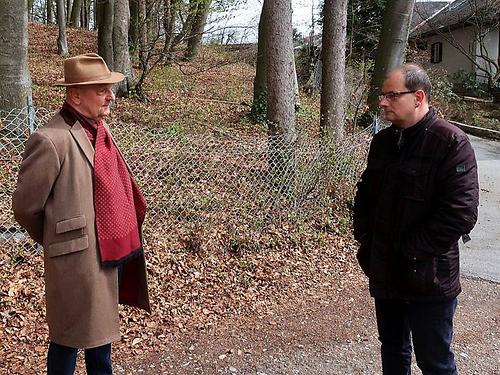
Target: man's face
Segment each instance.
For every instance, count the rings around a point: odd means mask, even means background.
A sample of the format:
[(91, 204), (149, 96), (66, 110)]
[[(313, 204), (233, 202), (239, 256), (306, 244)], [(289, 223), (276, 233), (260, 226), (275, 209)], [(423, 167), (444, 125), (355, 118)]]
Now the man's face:
[(78, 94), (78, 110), (82, 115), (95, 120), (101, 119), (101, 118), (110, 114), (110, 103), (115, 100), (115, 96), (112, 90), (112, 84), (98, 84), (96, 85), (87, 85), (76, 87)]
[[(383, 111), (386, 120), (399, 127), (406, 127), (414, 124), (415, 110), (415, 93), (411, 92), (404, 84), (404, 77), (402, 71), (395, 71), (388, 76), (383, 83), (381, 97), (379, 104)], [(404, 93), (399, 95), (398, 93)]]

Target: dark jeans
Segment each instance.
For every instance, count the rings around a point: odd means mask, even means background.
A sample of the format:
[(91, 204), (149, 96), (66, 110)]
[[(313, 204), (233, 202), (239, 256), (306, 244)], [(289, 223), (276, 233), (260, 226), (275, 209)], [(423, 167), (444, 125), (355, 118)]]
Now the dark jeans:
[[(49, 346), (47, 365), (47, 375), (72, 375), (75, 370), (78, 349), (64, 346), (51, 342)], [(85, 361), (87, 374), (92, 375), (105, 375), (112, 374), (111, 353), (111, 344), (107, 344), (96, 348), (85, 349)]]
[(417, 364), (424, 375), (456, 375), (457, 373), (453, 354), (450, 348), (453, 332), (453, 318), (457, 303), (456, 298), (450, 300), (434, 302), (420, 302), (401, 300), (375, 299), (375, 304), (379, 337), (381, 344), (382, 365), (384, 375), (411, 375), (411, 355), (412, 351), (411, 338), (413, 342)]

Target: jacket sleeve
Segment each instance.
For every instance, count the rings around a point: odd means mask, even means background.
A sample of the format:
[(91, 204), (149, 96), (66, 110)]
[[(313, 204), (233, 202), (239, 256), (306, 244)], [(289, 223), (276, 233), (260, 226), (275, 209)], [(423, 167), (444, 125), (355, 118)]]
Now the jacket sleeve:
[(370, 216), (369, 207), (369, 190), (372, 188), (370, 178), (370, 172), (373, 156), (375, 152), (377, 142), (378, 140), (376, 135), (370, 145), (367, 161), (367, 166), (357, 184), (356, 194), (355, 194), (353, 210), (353, 232), (356, 240), (361, 243), (369, 237), (371, 237), (369, 225)]
[(43, 243), (43, 231), (46, 202), (51, 192), (60, 170), (60, 161), (54, 145), (50, 139), (41, 132), (37, 131), (30, 136), (26, 145), (15, 191), (12, 198), (12, 205), (14, 216), (17, 221), (29, 234), (33, 240), (41, 244)]
[(455, 137), (444, 159), (437, 170), (435, 198), (432, 203), (433, 209), (428, 220), (403, 236), (401, 243), (401, 249), (407, 256), (417, 256), (426, 253), (437, 255), (448, 251), (452, 245), (458, 241), (462, 235), (470, 233), (477, 220), (477, 209), (479, 202), (479, 188), (477, 172), (477, 165), (473, 149), (467, 137), (464, 135)]

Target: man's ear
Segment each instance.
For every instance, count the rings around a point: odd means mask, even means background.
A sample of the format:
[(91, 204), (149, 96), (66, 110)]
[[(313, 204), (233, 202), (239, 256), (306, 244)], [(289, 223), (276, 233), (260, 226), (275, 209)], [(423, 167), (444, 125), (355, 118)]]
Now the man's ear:
[(422, 104), (426, 99), (426, 95), (424, 91), (422, 90), (417, 90), (415, 93), (415, 103), (416, 107), (418, 107), (422, 105)]
[(67, 89), (66, 96), (68, 100), (69, 98), (70, 103), (77, 105), (78, 105), (81, 103), (80, 92), (77, 87), (70, 87)]

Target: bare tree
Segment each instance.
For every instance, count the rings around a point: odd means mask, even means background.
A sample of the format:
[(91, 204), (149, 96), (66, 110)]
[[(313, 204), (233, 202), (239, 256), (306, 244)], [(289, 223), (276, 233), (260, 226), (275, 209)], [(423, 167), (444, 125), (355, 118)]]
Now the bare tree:
[(386, 7), (384, 13), (382, 30), (379, 44), (377, 50), (373, 77), (372, 78), (368, 100), (369, 107), (373, 110), (378, 107), (378, 95), (384, 79), (386, 72), (403, 63), (408, 39), (409, 31), (415, 0), (387, 0)]
[(58, 50), (58, 54), (65, 57), (69, 55), (68, 46), (66, 35), (66, 27), (65, 4), (64, 0), (56, 0), (57, 17), (58, 29), (59, 30), (57, 42)]
[(294, 150), (296, 138), (294, 94), (294, 68), (292, 22), (292, 7), (291, 0), (273, 0), (266, 3), (268, 14), (266, 25), (267, 31), (267, 85), (268, 92), (267, 99), (267, 118), (269, 130), (269, 162), (272, 179), (276, 181), (286, 194), (292, 193), (295, 173), (295, 163)]
[(46, 20), (47, 24), (53, 23), (54, 19), (54, 13), (53, 0), (47, 0), (46, 5)]
[(0, 110), (9, 110), (13, 108), (25, 108), (31, 97), (31, 80), (28, 65), (28, 19), (27, 4), (26, 0), (4, 0), (0, 2), (0, 42), (2, 46), (0, 53)]
[(185, 56), (186, 60), (191, 60), (195, 59), (198, 54), (202, 39), (203, 34), (208, 16), (212, 0), (191, 0), (197, 2), (196, 10), (188, 16), (193, 17), (191, 25), (191, 31), (188, 38), (188, 44)]
[(474, 36), (474, 46), (470, 46), (455, 37), (454, 30), (449, 27), (442, 27), (442, 21), (441, 16), (446, 17), (449, 7), (444, 7), (434, 14), (430, 14), (423, 9), (416, 8), (417, 15), (424, 20), (411, 31), (412, 33), (422, 27), (427, 29), (426, 33), (432, 32), (438, 35), (451, 46), (457, 50), (482, 74), (487, 78), (489, 84), (493, 86), (500, 78), (500, 64), (499, 60), (492, 57), (487, 46), (487, 40), (493, 35), (498, 34), (498, 30), (500, 25), (500, 11), (498, 5), (498, 0), (486, 0), (479, 2), (476, 0), (466, 0), (452, 10), (458, 13), (463, 13), (464, 20), (462, 28), (467, 29), (467, 33)]
[(267, 15), (267, 6), (268, 0), (264, 0), (261, 12), (258, 29), (258, 44), (257, 49), (256, 72), (253, 84), (253, 98), (251, 114), (253, 121), (259, 122), (265, 119), (266, 114), (267, 100), (267, 47), (266, 43), (268, 38), (266, 34), (267, 29), (266, 25)]
[(98, 36), (98, 54), (103, 58), (110, 69), (114, 69), (113, 35), (114, 11), (114, 0), (102, 0), (97, 2), (97, 10)]
[(128, 96), (129, 91), (133, 89), (134, 79), (128, 44), (128, 34), (130, 18), (130, 13), (129, 0), (115, 0), (114, 11), (113, 34), (112, 38), (113, 44), (114, 64), (113, 69), (122, 73), (125, 75), (125, 80), (115, 86), (117, 96), (121, 97)]
[(345, 109), (345, 63), (346, 41), (347, 15), (347, 0), (338, 0), (334, 1), (325, 1), (323, 12), (324, 17), (323, 22), (322, 45), (322, 75), (320, 132), (323, 139), (329, 141), (338, 141), (342, 139), (344, 135)]
[(75, 27), (79, 27), (80, 25), (80, 16), (82, 5), (82, 0), (73, 0), (72, 10), (70, 16), (69, 25)]

